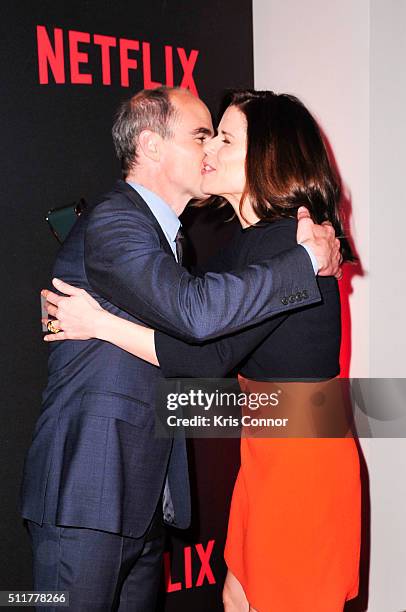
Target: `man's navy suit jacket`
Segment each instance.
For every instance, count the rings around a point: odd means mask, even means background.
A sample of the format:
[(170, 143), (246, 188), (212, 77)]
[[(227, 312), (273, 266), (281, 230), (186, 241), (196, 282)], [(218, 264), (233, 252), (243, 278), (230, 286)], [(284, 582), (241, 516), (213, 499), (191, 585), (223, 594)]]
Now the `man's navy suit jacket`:
[[(160, 439), (155, 437), (155, 393), (161, 374), (160, 369), (109, 343), (94, 339), (87, 341), (63, 341), (50, 344), (48, 383), (43, 395), (42, 409), (25, 462), (21, 496), (21, 515), (35, 522), (91, 528), (136, 537), (144, 535), (154, 514), (167, 474), (175, 516), (173, 525), (186, 528), (190, 521), (190, 498), (185, 444), (183, 440)], [(86, 289), (105, 309), (128, 320), (142, 322), (189, 341), (200, 341), (232, 332), (275, 315), (305, 305), (294, 301), (296, 293), (305, 290), (308, 304), (320, 301), (320, 296), (310, 259), (302, 246), (291, 249), (269, 261), (221, 275), (210, 273), (201, 278), (193, 276), (177, 264), (163, 231), (147, 205), (135, 190), (123, 181), (118, 181), (114, 189), (82, 214), (60, 250), (54, 269), (54, 275), (72, 284)]]

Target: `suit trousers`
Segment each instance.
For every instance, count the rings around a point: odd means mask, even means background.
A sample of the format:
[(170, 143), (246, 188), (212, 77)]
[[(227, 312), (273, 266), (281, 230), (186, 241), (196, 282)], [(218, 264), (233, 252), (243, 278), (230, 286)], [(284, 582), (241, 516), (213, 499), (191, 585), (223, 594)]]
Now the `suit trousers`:
[(31, 539), (33, 551), (34, 589), (38, 591), (56, 590), (69, 592), (69, 608), (37, 607), (37, 612), (56, 612), (63, 609), (68, 609), (72, 612), (107, 612), (111, 611), (126, 612), (155, 612), (161, 577), (164, 536), (162, 532), (158, 537), (148, 538), (150, 531), (142, 538), (133, 538), (93, 529), (57, 526), (44, 523), (42, 526), (30, 521), (26, 522)]

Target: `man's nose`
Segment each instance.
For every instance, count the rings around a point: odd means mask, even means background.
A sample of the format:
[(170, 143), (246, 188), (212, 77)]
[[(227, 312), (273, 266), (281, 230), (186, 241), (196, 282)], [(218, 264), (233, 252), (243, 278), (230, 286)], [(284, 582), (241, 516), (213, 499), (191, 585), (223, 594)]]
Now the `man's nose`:
[(215, 152), (215, 137), (211, 137), (204, 142), (203, 147), (205, 154), (207, 154)]

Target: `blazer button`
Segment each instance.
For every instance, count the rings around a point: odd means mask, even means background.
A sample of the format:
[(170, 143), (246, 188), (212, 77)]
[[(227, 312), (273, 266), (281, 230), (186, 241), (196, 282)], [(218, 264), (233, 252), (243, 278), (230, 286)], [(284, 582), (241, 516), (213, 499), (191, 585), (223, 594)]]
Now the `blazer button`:
[(289, 301), (287, 297), (285, 297), (281, 299), (281, 303), (284, 305), (288, 305)]
[(303, 297), (302, 293), (300, 291), (296, 293), (296, 301), (302, 301)]
[(303, 299), (307, 299), (308, 298), (308, 294), (307, 290), (303, 290), (302, 293), (302, 295)]
[(290, 295), (289, 297), (289, 301), (290, 303), (294, 303), (296, 300), (296, 299), (295, 295)]

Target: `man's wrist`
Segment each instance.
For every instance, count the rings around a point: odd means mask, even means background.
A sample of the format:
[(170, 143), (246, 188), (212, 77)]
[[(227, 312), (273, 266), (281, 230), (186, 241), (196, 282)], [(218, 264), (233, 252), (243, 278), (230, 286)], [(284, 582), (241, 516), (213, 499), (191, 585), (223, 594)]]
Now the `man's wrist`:
[(317, 275), (319, 270), (319, 266), (318, 261), (312, 250), (310, 246), (304, 243), (299, 243), (299, 245), (303, 247), (305, 249), (309, 256), (312, 264), (315, 275)]

